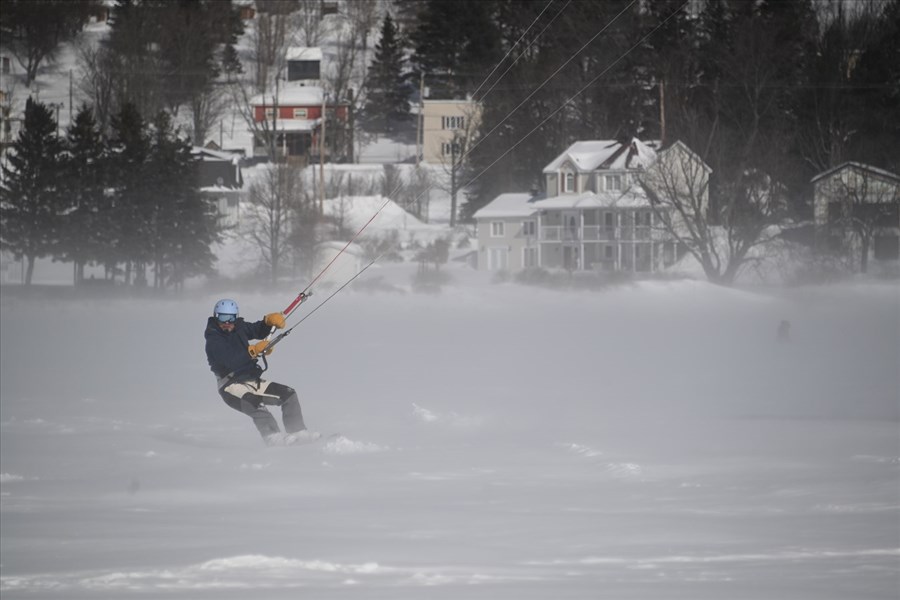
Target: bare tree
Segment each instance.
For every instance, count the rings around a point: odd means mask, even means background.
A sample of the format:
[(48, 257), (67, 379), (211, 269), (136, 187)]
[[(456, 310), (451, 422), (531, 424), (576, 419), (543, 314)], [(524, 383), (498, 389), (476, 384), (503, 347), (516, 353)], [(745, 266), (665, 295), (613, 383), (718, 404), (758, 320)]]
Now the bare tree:
[(301, 46), (312, 47), (318, 46), (321, 33), (322, 13), (322, 4), (321, 0), (297, 0), (296, 5), (296, 10), (293, 15), (291, 28), (293, 43)]
[(415, 167), (411, 174), (410, 180), (406, 184), (400, 191), (401, 206), (421, 220), (427, 221), (429, 211), (430, 199), (430, 192), (433, 184), (430, 172), (425, 168), (420, 165)]
[(458, 217), (458, 195), (460, 190), (473, 180), (466, 175), (470, 165), (469, 157), (480, 143), (478, 139), (479, 130), (481, 125), (481, 108), (479, 104), (473, 102), (466, 105), (461, 105), (461, 116), (455, 117), (441, 117), (452, 119), (461, 119), (452, 125), (462, 124), (453, 130), (453, 138), (448, 142), (442, 143), (441, 154), (441, 164), (449, 176), (449, 189), (445, 189), (451, 196), (450, 226), (454, 227), (457, 223)]
[[(267, 149), (268, 156), (274, 159), (277, 155), (277, 135), (276, 130), (277, 124), (274, 114), (271, 120), (267, 119), (257, 120), (255, 112), (256, 94), (253, 88), (246, 81), (236, 80), (229, 87), (232, 104), (232, 108), (240, 114), (252, 135), (254, 148), (261, 146)], [(268, 107), (278, 106), (277, 91), (270, 98), (266, 97), (262, 103)]]
[(400, 192), (403, 187), (403, 180), (399, 169), (394, 164), (384, 164), (382, 178), (381, 195), (396, 201), (400, 196)]
[(296, 7), (295, 3), (288, 0), (267, 0), (258, 4), (259, 12), (257, 16), (255, 26), (250, 32), (249, 36), (251, 47), (250, 55), (256, 91), (260, 93), (265, 92), (269, 87), (273, 78), (280, 77), (284, 70), (285, 50), (286, 42), (291, 39), (292, 18), (291, 11)]
[(198, 146), (203, 146), (214, 124), (221, 119), (228, 109), (227, 95), (222, 87), (213, 84), (208, 86), (201, 92), (196, 94), (191, 98), (189, 106), (191, 115), (191, 125), (190, 134), (194, 144)]
[(850, 253), (858, 256), (860, 273), (868, 272), (869, 257), (878, 233), (884, 229), (900, 228), (900, 182), (890, 177), (865, 168), (849, 168), (841, 176), (833, 178), (833, 185), (828, 206), (828, 226), (837, 230)]
[(740, 180), (723, 186), (723, 199), (717, 212), (710, 209), (709, 194), (709, 168), (701, 158), (682, 143), (678, 142), (659, 154), (656, 162), (640, 176), (640, 182), (649, 195), (658, 227), (671, 236), (699, 262), (709, 281), (730, 286), (743, 266), (761, 259), (753, 255), (752, 250), (773, 240), (777, 233), (773, 226), (783, 218), (785, 205), (783, 195), (784, 191), (766, 175), (758, 171), (746, 173)]
[(96, 45), (88, 43), (80, 43), (77, 49), (79, 72), (78, 85), (79, 89), (87, 98), (92, 107), (98, 126), (102, 132), (108, 132), (112, 116), (119, 110), (116, 99), (115, 64), (109, 49), (102, 45)]
[(853, 78), (863, 48), (878, 34), (884, 4), (882, 0), (862, 0), (850, 4), (839, 1), (822, 3), (819, 8), (824, 29), (816, 39), (816, 52), (812, 67), (812, 83), (803, 94), (802, 124), (797, 132), (802, 158), (819, 173), (846, 161), (854, 136), (858, 134), (858, 115), (860, 108), (854, 98), (858, 84)]
[(379, 7), (379, 3), (366, 0), (352, 0), (345, 5), (345, 13), (338, 18), (331, 19), (327, 22), (330, 28), (329, 37), (333, 43), (326, 69), (322, 75), (323, 83), (334, 103), (348, 102), (350, 114), (347, 123), (340, 122), (330, 118), (326, 126), (330, 133), (326, 141), (329, 145), (333, 156), (353, 156), (353, 134), (355, 110), (361, 95), (361, 89), (365, 84), (365, 54), (369, 34), (377, 22)]
[(276, 282), (279, 276), (283, 275), (285, 265), (292, 253), (290, 237), (291, 225), (296, 213), (303, 205), (304, 192), (301, 170), (285, 162), (267, 165), (261, 177), (250, 186), (249, 195), (251, 214), (245, 222), (248, 228), (247, 233), (260, 250), (264, 263), (268, 268), (272, 284)]

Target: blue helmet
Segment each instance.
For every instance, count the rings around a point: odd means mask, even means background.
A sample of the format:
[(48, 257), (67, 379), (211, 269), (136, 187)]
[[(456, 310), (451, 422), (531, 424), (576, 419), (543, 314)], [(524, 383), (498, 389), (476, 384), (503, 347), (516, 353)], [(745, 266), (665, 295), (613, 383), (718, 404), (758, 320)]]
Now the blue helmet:
[(215, 305), (213, 315), (216, 318), (221, 321), (233, 321), (239, 316), (239, 309), (237, 304), (235, 301), (228, 299), (221, 299)]

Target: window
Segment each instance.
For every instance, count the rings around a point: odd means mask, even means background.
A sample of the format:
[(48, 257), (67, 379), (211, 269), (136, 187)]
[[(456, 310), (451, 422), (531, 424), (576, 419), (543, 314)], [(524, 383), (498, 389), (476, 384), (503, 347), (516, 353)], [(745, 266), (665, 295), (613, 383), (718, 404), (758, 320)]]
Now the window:
[(288, 63), (288, 81), (307, 80), (316, 80), (320, 79), (320, 61), (316, 60), (290, 60)]
[(441, 144), (441, 150), (442, 156), (450, 156), (454, 155), (458, 156), (461, 154), (460, 149), (460, 143), (449, 143), (445, 142)]
[(491, 237), (503, 237), (505, 234), (505, 223), (501, 221), (495, 221), (491, 223)]
[(606, 212), (604, 215), (604, 221), (605, 227), (610, 228), (615, 228), (615, 214), (611, 212)]
[(265, 110), (265, 118), (268, 120), (273, 118), (275, 114), (275, 110), (274, 107), (266, 107)]
[(465, 125), (465, 118), (462, 116), (442, 116), (442, 129), (449, 129), (453, 130), (458, 129), (463, 129)]
[(608, 191), (620, 191), (622, 188), (622, 179), (620, 175), (606, 175), (604, 178), (604, 189)]
[(293, 111), (293, 119), (306, 119), (308, 114), (307, 109), (305, 108), (294, 108)]
[(575, 173), (568, 172), (563, 174), (563, 192), (575, 192)]
[(538, 266), (537, 263), (537, 249), (533, 247), (529, 247), (527, 248), (523, 248), (523, 268), (530, 268)]
[(522, 233), (525, 237), (531, 237), (535, 236), (536, 229), (536, 225), (534, 221), (523, 221)]

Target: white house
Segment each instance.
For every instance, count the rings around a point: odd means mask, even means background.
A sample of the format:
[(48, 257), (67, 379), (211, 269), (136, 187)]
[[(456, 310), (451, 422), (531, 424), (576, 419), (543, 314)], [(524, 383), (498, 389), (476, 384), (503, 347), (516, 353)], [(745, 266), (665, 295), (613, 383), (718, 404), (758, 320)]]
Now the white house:
[(877, 261), (895, 261), (900, 259), (900, 175), (869, 165), (853, 162), (847, 162), (814, 176), (812, 180), (814, 188), (814, 214), (817, 233), (820, 244), (836, 249), (842, 249), (860, 258), (863, 271), (871, 258)]
[[(538, 198), (528, 194), (503, 194), (475, 213), (479, 244), (478, 268), (492, 270), (518, 270), (534, 266), (581, 271), (655, 272), (665, 268), (676, 261), (676, 245), (659, 220), (660, 205), (653, 205), (642, 177), (665, 153), (657, 142), (635, 139), (625, 143), (614, 140), (579, 141), (573, 144), (543, 169), (547, 197)], [(672, 152), (689, 156), (682, 144)], [(708, 177), (709, 168), (704, 165), (698, 176)]]
[(534, 195), (526, 193), (508, 193), (500, 195), (476, 213), (475, 217), (478, 223), (478, 269), (497, 271), (517, 271), (538, 266), (538, 246), (536, 234), (537, 210), (534, 205)]

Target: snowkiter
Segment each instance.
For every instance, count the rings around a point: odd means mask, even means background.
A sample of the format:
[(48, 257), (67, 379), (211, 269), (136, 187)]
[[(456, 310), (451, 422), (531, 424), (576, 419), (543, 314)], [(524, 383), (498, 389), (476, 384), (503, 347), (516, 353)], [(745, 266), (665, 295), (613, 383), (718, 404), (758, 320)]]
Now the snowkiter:
[[(282, 313), (266, 314), (263, 320), (250, 323), (239, 317), (238, 303), (229, 299), (222, 299), (215, 304), (213, 316), (208, 319), (205, 335), (207, 358), (211, 369), (218, 379), (218, 389), (221, 396), (230, 407), (251, 417), (254, 423), (267, 445), (286, 445), (316, 439), (320, 434), (306, 430), (296, 390), (288, 386), (262, 379), (263, 370), (257, 362), (260, 353), (270, 354), (272, 350), (264, 350), (267, 344), (266, 338), (274, 328), (285, 328), (285, 319)], [(285, 431), (281, 432), (276, 420), (266, 406), (280, 406)], [(263, 340), (254, 344), (250, 340)]]

